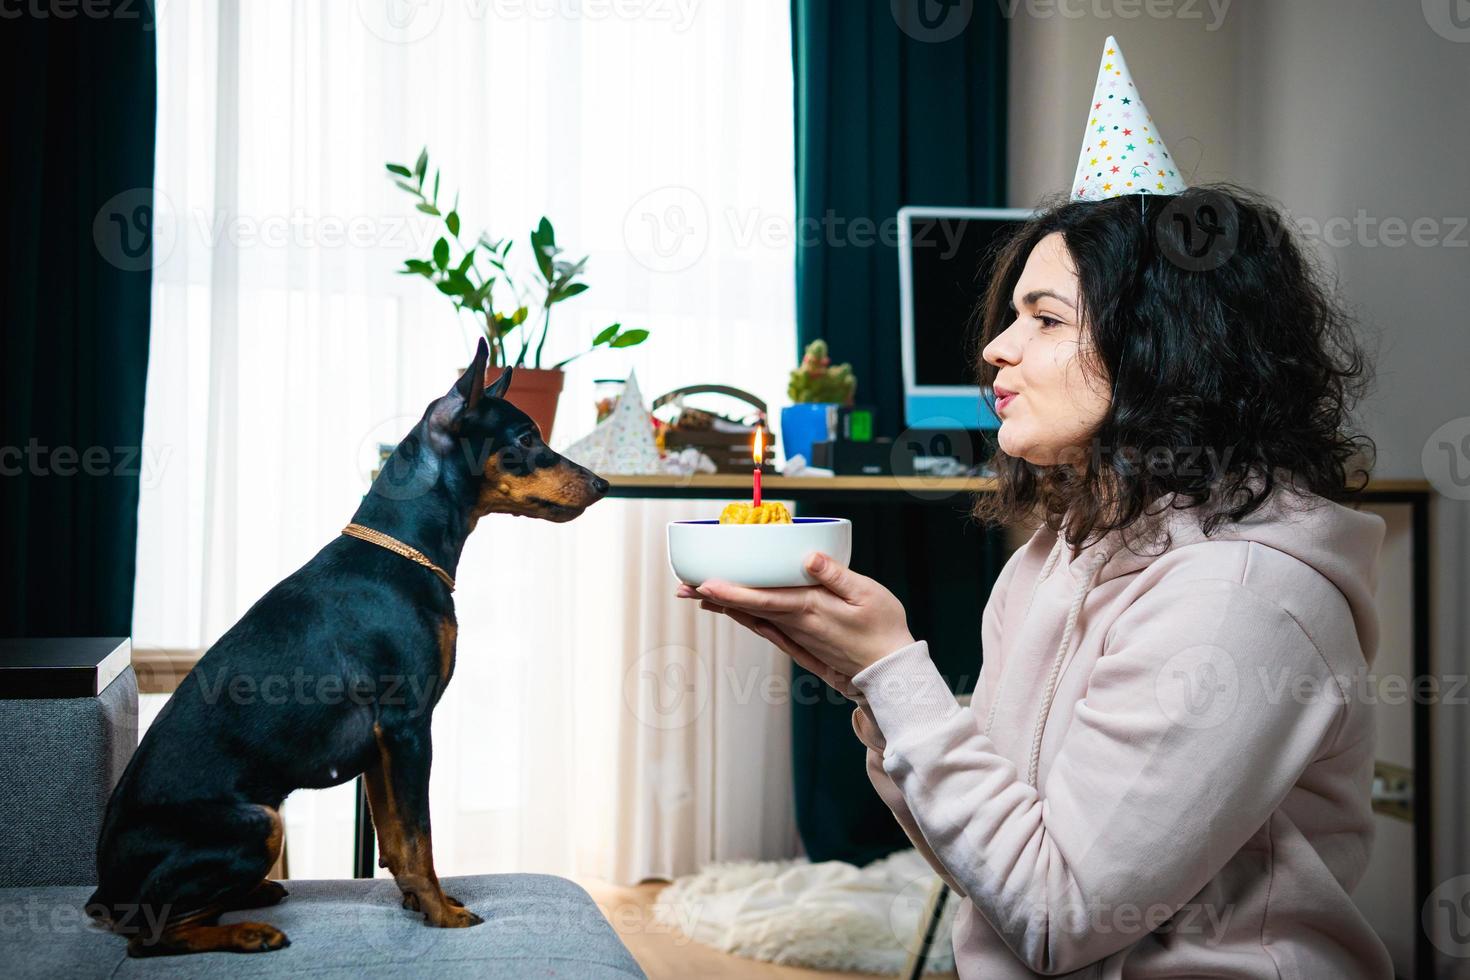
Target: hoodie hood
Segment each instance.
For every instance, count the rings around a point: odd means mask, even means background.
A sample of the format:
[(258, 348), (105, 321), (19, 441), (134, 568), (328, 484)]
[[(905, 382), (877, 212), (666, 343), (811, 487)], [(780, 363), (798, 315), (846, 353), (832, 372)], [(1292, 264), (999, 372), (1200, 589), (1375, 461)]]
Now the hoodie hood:
[[(1207, 538), (1199, 521), (1200, 508), (1175, 508), (1176, 494), (1167, 494), (1154, 504), (1138, 527), (1110, 533), (1074, 557), (1061, 534), (1040, 577), (1045, 578), (1058, 564), (1078, 581), (1078, 605), (1095, 584), (1142, 570), (1164, 554), (1205, 541), (1251, 541), (1295, 558), (1327, 578), (1347, 599), (1365, 659), (1371, 665), (1377, 651), (1380, 627), (1376, 604), (1379, 558), (1387, 527), (1382, 518), (1312, 494), (1298, 495), (1280, 482), (1260, 507), (1240, 522), (1224, 522)], [(1251, 484), (1257, 489), (1262, 485), (1258, 476)]]

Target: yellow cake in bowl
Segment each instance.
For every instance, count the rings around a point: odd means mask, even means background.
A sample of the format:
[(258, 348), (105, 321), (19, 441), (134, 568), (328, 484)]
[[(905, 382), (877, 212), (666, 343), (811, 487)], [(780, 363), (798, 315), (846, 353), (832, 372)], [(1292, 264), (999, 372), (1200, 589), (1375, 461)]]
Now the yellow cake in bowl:
[(724, 509), (719, 518), (719, 524), (792, 524), (792, 517), (785, 505), (779, 502), (767, 501), (757, 506), (749, 503), (739, 502), (730, 503)]

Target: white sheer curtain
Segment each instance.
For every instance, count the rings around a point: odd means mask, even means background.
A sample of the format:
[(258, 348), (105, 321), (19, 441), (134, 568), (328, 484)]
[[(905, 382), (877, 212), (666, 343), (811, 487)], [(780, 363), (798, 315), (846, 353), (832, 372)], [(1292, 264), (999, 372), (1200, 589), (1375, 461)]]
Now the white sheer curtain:
[[(614, 320), (653, 331), (644, 347), (591, 355), (571, 365), (553, 440), (559, 448), (592, 426), (592, 379), (637, 372), (647, 397), (696, 381), (735, 384), (779, 405), (794, 351), (792, 78), (787, 0), (544, 2), (210, 0), (160, 8), (155, 292), (145, 441), (166, 461), (141, 502), (134, 643), (141, 649), (204, 650), (265, 591), (340, 531), (366, 488), (377, 442), (396, 440), (466, 362), (473, 331), (426, 282), (394, 275), (406, 257), (425, 255), (438, 232), (385, 177), (384, 161), (411, 163), (424, 144), (443, 173), (442, 198), (458, 192), (467, 230), (521, 238), (546, 213), (569, 251), (588, 255), (590, 292), (561, 307), (547, 351), (559, 360)], [(666, 520), (711, 513), (715, 503), (607, 501), (568, 526), (501, 516), (482, 521), (460, 566), (458, 672), (436, 715), (433, 816), (440, 873), (532, 870), (630, 881), (687, 872), (710, 860), (794, 854), (785, 658), (768, 645), (675, 600), (662, 537)], [(351, 785), (292, 797), (286, 809), (293, 876), (350, 872)]]

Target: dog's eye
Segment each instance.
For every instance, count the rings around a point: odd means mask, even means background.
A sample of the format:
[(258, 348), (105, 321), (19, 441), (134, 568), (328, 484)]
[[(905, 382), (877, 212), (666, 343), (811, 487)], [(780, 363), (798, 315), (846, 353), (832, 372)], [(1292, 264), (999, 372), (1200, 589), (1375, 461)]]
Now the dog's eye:
[(532, 448), (534, 441), (530, 433), (523, 433), (518, 440), (519, 445), (525, 448)]

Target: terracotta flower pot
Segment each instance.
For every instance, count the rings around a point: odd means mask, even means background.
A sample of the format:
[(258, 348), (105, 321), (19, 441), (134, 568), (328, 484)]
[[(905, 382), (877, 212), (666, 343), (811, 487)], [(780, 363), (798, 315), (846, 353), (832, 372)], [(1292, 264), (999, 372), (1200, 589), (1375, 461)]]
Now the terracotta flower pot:
[[(533, 419), (540, 430), (543, 440), (549, 443), (552, 437), (552, 430), (560, 395), (564, 385), (565, 373), (558, 369), (536, 369), (518, 366), (514, 371), (507, 396), (510, 401)], [(503, 373), (503, 367), (489, 365), (486, 372), (486, 385), (493, 383)]]

